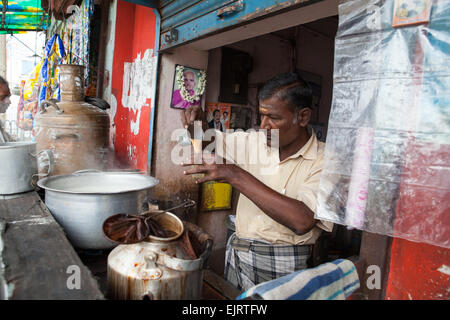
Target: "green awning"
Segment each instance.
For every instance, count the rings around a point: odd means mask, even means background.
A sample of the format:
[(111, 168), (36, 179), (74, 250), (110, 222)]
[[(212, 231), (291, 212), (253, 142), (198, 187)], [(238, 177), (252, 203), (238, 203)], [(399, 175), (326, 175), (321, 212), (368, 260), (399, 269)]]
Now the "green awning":
[(0, 34), (5, 34), (18, 33), (28, 31), (41, 31), (47, 29), (47, 13), (43, 11), (41, 4), (41, 0), (0, 0)]

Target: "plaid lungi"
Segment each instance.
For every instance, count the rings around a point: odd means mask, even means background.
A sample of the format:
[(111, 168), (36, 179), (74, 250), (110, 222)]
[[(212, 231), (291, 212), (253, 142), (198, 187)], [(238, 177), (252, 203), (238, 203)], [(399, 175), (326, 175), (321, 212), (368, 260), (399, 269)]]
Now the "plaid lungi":
[(234, 232), (229, 238), (226, 249), (225, 269), (224, 278), (239, 290), (245, 291), (260, 283), (272, 280), (303, 269), (307, 269), (307, 261), (311, 255), (312, 249), (312, 245), (272, 245), (262, 241), (252, 240), (251, 241), (238, 238)]

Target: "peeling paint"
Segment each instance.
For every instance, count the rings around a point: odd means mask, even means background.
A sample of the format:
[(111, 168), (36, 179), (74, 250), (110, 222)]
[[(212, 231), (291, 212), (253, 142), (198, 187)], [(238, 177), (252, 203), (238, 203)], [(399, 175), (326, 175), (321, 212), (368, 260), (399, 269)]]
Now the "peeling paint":
[(122, 99), (121, 101), (123, 106), (133, 112), (136, 118), (136, 121), (130, 120), (130, 131), (135, 135), (139, 135), (139, 126), (141, 113), (141, 109), (146, 103), (147, 99), (151, 99), (154, 89), (154, 78), (153, 80), (154, 73), (155, 59), (152, 48), (145, 51), (143, 58), (139, 52), (133, 63), (124, 62), (123, 84)]
[(115, 24), (116, 18), (117, 0), (111, 0), (108, 16), (108, 27), (106, 35), (107, 38), (105, 52), (105, 68), (103, 88), (103, 95), (104, 99), (110, 103), (110, 99), (112, 88), (111, 78), (113, 67), (114, 48), (115, 42), (116, 22)]
[(110, 103), (110, 109), (108, 110), (110, 117), (111, 121), (110, 128), (110, 139), (112, 147), (113, 148), (114, 148), (115, 142), (116, 129), (116, 125), (115, 118), (117, 110), (117, 100), (114, 94), (111, 94)]
[(138, 161), (137, 156), (138, 156), (137, 152), (137, 148), (135, 145), (129, 144), (127, 146), (127, 153), (128, 159), (132, 165), (136, 166)]
[(436, 270), (447, 275), (450, 276), (450, 267), (446, 265), (443, 265)]

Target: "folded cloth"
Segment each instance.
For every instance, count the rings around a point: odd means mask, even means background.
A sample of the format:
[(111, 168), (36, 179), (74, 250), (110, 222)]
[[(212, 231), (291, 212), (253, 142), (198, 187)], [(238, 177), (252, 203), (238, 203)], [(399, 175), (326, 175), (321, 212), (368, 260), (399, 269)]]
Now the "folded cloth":
[(320, 265), (314, 268), (302, 270), (293, 273), (255, 286), (246, 291), (236, 298), (238, 300), (253, 296), (265, 300), (344, 300), (360, 286), (358, 275), (355, 266), (350, 260), (342, 259), (337, 260)]

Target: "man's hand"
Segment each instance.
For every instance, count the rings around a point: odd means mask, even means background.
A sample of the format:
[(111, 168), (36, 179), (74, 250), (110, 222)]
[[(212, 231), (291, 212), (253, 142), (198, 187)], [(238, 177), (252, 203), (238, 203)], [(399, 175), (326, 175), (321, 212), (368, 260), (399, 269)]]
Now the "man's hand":
[(196, 184), (202, 183), (208, 181), (215, 181), (224, 183), (228, 183), (233, 185), (234, 183), (244, 171), (236, 165), (232, 164), (218, 164), (216, 160), (219, 159), (213, 155), (204, 155), (202, 160), (200, 164), (193, 164), (198, 163), (197, 159), (188, 163), (182, 163), (182, 166), (193, 166), (192, 168), (188, 169), (183, 172), (185, 175), (196, 174), (204, 174), (203, 177), (196, 180)]
[(183, 110), (182, 109), (180, 113), (181, 121), (182, 123), (184, 128), (186, 128), (196, 120), (201, 120), (201, 121), (205, 120), (205, 115), (201, 107), (202, 106), (191, 106), (188, 108)]
[(288, 197), (272, 189), (263, 183), (248, 172), (233, 164), (218, 164), (217, 159), (214, 155), (205, 155), (200, 159), (194, 158), (188, 163), (182, 163), (182, 166), (194, 166), (184, 172), (185, 175), (192, 174), (204, 174), (204, 176), (198, 179), (196, 183), (201, 183), (212, 180), (231, 184), (238, 191), (248, 198), (266, 214), (274, 220), (290, 229), (297, 235), (304, 234), (312, 229), (318, 221), (314, 219), (314, 213), (302, 202), (293, 198)]

